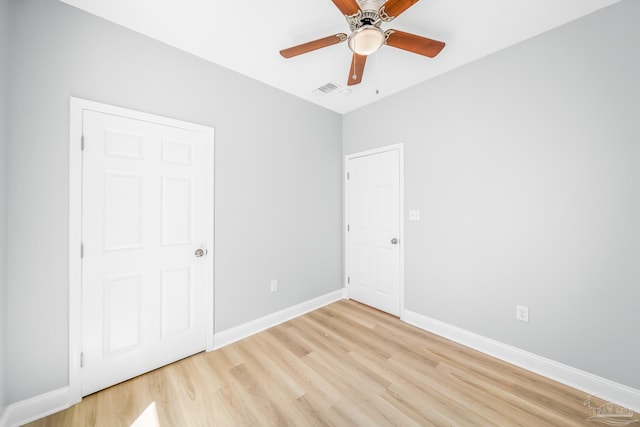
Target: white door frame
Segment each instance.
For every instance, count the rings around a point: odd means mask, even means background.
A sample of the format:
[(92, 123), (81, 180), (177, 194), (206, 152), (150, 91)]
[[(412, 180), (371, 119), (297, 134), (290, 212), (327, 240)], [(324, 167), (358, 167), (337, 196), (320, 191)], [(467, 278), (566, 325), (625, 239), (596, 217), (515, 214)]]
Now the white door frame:
[(397, 151), (399, 159), (399, 245), (399, 296), (400, 318), (404, 320), (404, 214), (404, 143), (399, 143), (364, 151), (345, 155), (344, 158), (343, 190), (344, 214), (343, 220), (344, 230), (344, 275), (343, 282), (347, 297), (349, 298), (348, 268), (349, 264), (349, 238), (350, 234), (347, 230), (349, 207), (347, 193), (347, 189), (348, 181), (347, 177), (349, 160), (369, 155), (382, 153), (392, 151)]
[(83, 110), (90, 110), (199, 132), (205, 134), (206, 152), (207, 231), (207, 250), (211, 255), (207, 261), (206, 281), (207, 285), (206, 318), (206, 351), (213, 351), (214, 319), (214, 128), (145, 113), (73, 97), (70, 97), (69, 158), (69, 399), (69, 405), (79, 402), (82, 398), (80, 355), (82, 340), (81, 326), (82, 318), (82, 268), (81, 255), (82, 231), (82, 118)]

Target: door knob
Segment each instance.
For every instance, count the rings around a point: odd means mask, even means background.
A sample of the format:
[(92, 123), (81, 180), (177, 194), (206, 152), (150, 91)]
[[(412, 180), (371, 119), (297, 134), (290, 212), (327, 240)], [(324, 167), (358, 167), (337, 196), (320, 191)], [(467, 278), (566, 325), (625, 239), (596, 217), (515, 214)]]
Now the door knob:
[(398, 239), (396, 238), (392, 238), (391, 240), (391, 244), (397, 245), (396, 244), (398, 243)]
[(205, 250), (201, 249), (197, 249), (194, 254), (197, 257), (201, 257), (205, 255)]

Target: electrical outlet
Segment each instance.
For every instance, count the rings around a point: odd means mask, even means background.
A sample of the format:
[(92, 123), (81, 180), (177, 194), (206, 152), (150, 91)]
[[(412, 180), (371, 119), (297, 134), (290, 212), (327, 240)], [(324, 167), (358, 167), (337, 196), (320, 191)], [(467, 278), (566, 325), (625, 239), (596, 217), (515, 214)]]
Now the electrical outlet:
[(519, 305), (516, 305), (516, 319), (524, 322), (528, 322), (529, 318), (528, 307)]
[(276, 292), (278, 289), (278, 281), (276, 280), (272, 280), (270, 283), (270, 291), (272, 292)]

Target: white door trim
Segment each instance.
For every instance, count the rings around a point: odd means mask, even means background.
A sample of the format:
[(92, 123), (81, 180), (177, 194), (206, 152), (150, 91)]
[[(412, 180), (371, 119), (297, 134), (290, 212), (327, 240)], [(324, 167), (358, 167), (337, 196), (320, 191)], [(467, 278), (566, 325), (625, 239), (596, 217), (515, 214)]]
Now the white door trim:
[(347, 230), (349, 207), (347, 193), (347, 177), (349, 160), (369, 155), (382, 153), (392, 151), (398, 151), (399, 161), (399, 247), (399, 296), (400, 318), (404, 319), (404, 213), (404, 143), (399, 143), (391, 145), (345, 155), (343, 166), (343, 192), (344, 214), (343, 218), (344, 236), (343, 260), (345, 265), (343, 281), (345, 290), (347, 291), (347, 298), (349, 295), (348, 272), (349, 260), (349, 234)]
[(82, 116), (83, 109), (146, 121), (203, 133), (207, 142), (206, 146), (207, 232), (207, 249), (210, 255), (207, 266), (206, 337), (206, 351), (213, 350), (214, 322), (214, 128), (127, 109), (78, 98), (70, 97), (69, 160), (69, 391), (70, 405), (78, 402), (82, 399), (80, 358), (81, 344), (82, 300), (81, 296), (82, 282), (82, 267), (80, 250), (82, 241)]

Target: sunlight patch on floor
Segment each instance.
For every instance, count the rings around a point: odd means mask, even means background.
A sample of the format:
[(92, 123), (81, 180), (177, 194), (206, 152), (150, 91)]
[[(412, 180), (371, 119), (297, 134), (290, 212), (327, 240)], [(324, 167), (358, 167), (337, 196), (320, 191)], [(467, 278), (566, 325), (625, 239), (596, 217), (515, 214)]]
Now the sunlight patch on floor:
[(156, 405), (155, 401), (149, 405), (131, 425), (130, 427), (160, 427)]

